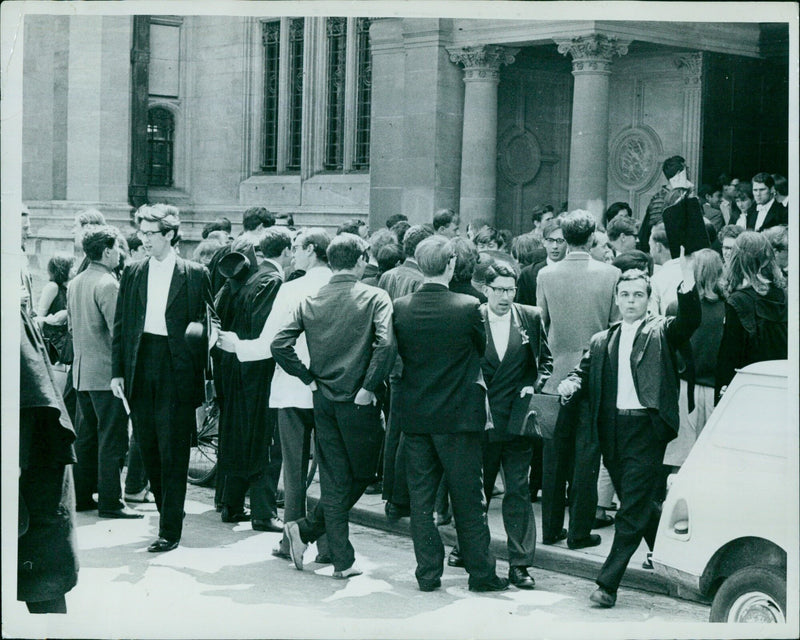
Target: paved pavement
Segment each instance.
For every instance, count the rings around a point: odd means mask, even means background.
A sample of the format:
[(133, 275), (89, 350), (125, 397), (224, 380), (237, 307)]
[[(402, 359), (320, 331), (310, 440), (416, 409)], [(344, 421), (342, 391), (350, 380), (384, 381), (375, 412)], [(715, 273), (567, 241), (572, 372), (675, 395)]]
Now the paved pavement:
[[(441, 591), (420, 593), (415, 582), (413, 549), (409, 537), (357, 525), (350, 530), (362, 575), (343, 582), (330, 578), (332, 567), (310, 563), (302, 574), (287, 562), (273, 557), (269, 553), (281, 534), (254, 532), (249, 523), (223, 524), (213, 508), (213, 490), (191, 487), (186, 505), (187, 516), (180, 548), (165, 554), (150, 554), (145, 551), (157, 532), (157, 512), (152, 504), (136, 507), (147, 514), (142, 520), (105, 520), (92, 513), (77, 513), (76, 531), (81, 567), (78, 586), (67, 595), (68, 615), (29, 616), (20, 602), (3, 601), (3, 637), (244, 638), (468, 638), (517, 638), (686, 637), (687, 630), (706, 628), (706, 633), (695, 632), (692, 638), (708, 634), (708, 607), (662, 595), (622, 588), (616, 608), (604, 611), (591, 606), (587, 598), (594, 588), (591, 580), (539, 569), (533, 571), (538, 586), (534, 591), (511, 590), (494, 594), (469, 593), (465, 571), (446, 567)], [(498, 562), (498, 573), (505, 576), (507, 564)], [(306, 556), (308, 562), (316, 556), (312, 546)]]

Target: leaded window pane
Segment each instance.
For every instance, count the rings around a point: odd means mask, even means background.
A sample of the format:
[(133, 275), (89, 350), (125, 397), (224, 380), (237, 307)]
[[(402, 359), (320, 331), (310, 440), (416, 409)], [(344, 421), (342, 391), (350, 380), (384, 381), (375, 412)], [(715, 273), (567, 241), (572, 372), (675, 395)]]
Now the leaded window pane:
[(296, 18), (289, 21), (289, 50), (290, 100), (289, 115), (289, 145), (287, 161), (287, 170), (299, 170), (301, 165), (302, 119), (303, 69), (303, 42), (304, 18)]
[(277, 168), (278, 130), (278, 113), (279, 73), (280, 21), (264, 23), (262, 29), (262, 40), (264, 48), (264, 106), (262, 171), (275, 172)]
[(148, 143), (148, 186), (160, 187), (170, 187), (173, 183), (173, 153), (174, 119), (173, 115), (168, 109), (161, 107), (153, 107), (148, 112), (148, 125), (147, 129)]
[(328, 72), (327, 95), (327, 124), (324, 168), (330, 170), (343, 170), (345, 123), (345, 87), (347, 22), (345, 18), (337, 17), (327, 18), (326, 30), (328, 45), (328, 53), (327, 66)]
[(356, 119), (355, 146), (353, 158), (353, 170), (364, 170), (369, 169), (371, 93), (371, 60), (369, 38), (370, 18), (359, 18), (356, 23), (357, 64), (356, 95)]

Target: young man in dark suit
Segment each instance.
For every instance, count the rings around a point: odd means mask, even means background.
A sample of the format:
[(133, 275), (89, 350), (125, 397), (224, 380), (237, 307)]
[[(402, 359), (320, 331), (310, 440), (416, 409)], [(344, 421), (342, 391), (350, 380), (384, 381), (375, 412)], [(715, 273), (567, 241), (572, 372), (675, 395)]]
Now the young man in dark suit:
[(150, 256), (148, 260), (129, 264), (122, 275), (115, 315), (112, 349), (112, 371), (111, 390), (118, 398), (129, 397), (134, 430), (160, 515), (159, 538), (147, 548), (151, 552), (163, 552), (176, 548), (181, 537), (189, 458), (192, 436), (196, 428), (195, 409), (204, 399), (204, 357), (192, 351), (185, 340), (186, 327), (191, 322), (206, 318), (206, 304), (212, 304), (209, 274), (205, 267), (176, 256), (174, 245), (178, 242), (179, 216), (164, 205), (144, 206), (136, 213), (141, 218), (139, 233)]
[(689, 259), (681, 258), (683, 280), (678, 289), (678, 315), (674, 317), (647, 315), (650, 286), (649, 278), (643, 271), (629, 270), (622, 274), (616, 285), (616, 301), (623, 321), (594, 335), (579, 365), (557, 387), (563, 403), (570, 403), (582, 398), (588, 401), (588, 427), (598, 434), (603, 458), (620, 499), (620, 506), (615, 519), (615, 535), (611, 550), (596, 580), (598, 588), (591, 596), (591, 601), (604, 608), (615, 606), (617, 590), (629, 561), (643, 537), (652, 551), (660, 515), (658, 500), (660, 472), (666, 444), (677, 436), (679, 426), (677, 369), (675, 363), (675, 349), (689, 339), (701, 321), (701, 309)]
[(752, 178), (752, 192), (756, 207), (748, 213), (746, 222), (747, 228), (757, 231), (762, 231), (771, 227), (788, 223), (788, 210), (775, 199), (774, 194), (775, 181), (771, 174), (760, 172)]
[(478, 299), (449, 291), (448, 284), (455, 268), (456, 256), (448, 240), (440, 235), (422, 240), (415, 252), (415, 258), (425, 277), (423, 285), (414, 293), (395, 301), (394, 325), (403, 371), (392, 400), (394, 414), (404, 434), (411, 515), (411, 531), (417, 562), (416, 577), (421, 591), (431, 591), (440, 587), (444, 558), (444, 547), (434, 523), (433, 512), (437, 490), (443, 473), (448, 484), (465, 568), (469, 574), (469, 589), (475, 591), (499, 591), (507, 588), (509, 582), (495, 575), (495, 561), (489, 551), (490, 536), (483, 504), (482, 459), (482, 440), (486, 421), (485, 398), (480, 362), (486, 346), (486, 337)]
[[(487, 269), (484, 290), (489, 301), (480, 307), (487, 339), (485, 352), (480, 362), (486, 385), (492, 428), (486, 430), (483, 446), (484, 493), (487, 504), (491, 501), (494, 484), (501, 465), (504, 471), (505, 492), (502, 499), (503, 521), (507, 536), (510, 584), (522, 589), (533, 589), (536, 583), (527, 570), (533, 563), (536, 541), (536, 526), (528, 488), (528, 475), (533, 449), (533, 437), (520, 435), (522, 425), (512, 423), (515, 406), (521, 402), (528, 403), (532, 393), (540, 391), (552, 372), (552, 361), (539, 308), (513, 303), (517, 280), (513, 268), (498, 262)], [(448, 561), (458, 552), (454, 549)]]

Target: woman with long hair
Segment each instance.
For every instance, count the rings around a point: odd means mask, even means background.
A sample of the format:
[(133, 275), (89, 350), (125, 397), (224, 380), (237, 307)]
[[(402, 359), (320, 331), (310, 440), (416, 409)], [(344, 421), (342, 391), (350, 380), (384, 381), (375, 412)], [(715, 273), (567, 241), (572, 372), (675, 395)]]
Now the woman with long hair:
[(51, 364), (61, 363), (66, 364), (72, 363), (72, 352), (70, 338), (68, 334), (66, 302), (67, 298), (67, 284), (70, 279), (74, 261), (74, 256), (65, 254), (55, 254), (48, 262), (47, 267), (49, 280), (44, 286), (39, 298), (36, 310), (36, 319), (40, 326), (50, 356)]
[(725, 326), (717, 360), (716, 380), (715, 389), (717, 398), (732, 379), (736, 369), (755, 362), (787, 358), (788, 325), (786, 283), (769, 240), (761, 233), (746, 230), (736, 240), (725, 268), (726, 294)]
[[(717, 359), (724, 329), (725, 307), (723, 273), (724, 267), (720, 255), (712, 249), (703, 249), (692, 254), (695, 283), (700, 300), (702, 315), (701, 323), (688, 342), (679, 349), (679, 367), (680, 389), (679, 415), (680, 421), (678, 437), (667, 445), (663, 464), (680, 468), (714, 408), (715, 378)], [(676, 315), (678, 303), (673, 303), (667, 310), (667, 315)]]

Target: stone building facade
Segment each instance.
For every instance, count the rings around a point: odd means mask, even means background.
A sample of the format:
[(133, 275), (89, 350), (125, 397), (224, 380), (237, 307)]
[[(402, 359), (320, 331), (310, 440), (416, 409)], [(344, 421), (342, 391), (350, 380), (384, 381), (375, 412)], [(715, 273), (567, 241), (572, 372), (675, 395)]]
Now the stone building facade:
[(245, 208), (258, 205), (294, 217), (295, 224), (332, 226), (356, 216), (379, 228), (390, 214), (405, 213), (412, 222), (428, 222), (437, 207), (454, 207), (465, 221), (481, 217), (518, 234), (531, 228), (530, 210), (538, 205), (600, 208), (619, 199), (631, 203), (637, 217), (663, 181), (659, 165), (667, 155), (684, 155), (694, 183), (712, 183), (722, 171), (747, 179), (760, 170), (788, 173), (788, 27), (784, 24), (481, 20), (445, 18), (381, 18), (166, 16), (27, 16), (24, 25), (23, 131), (23, 200), (32, 212), (35, 255), (69, 247), (73, 214), (89, 206), (102, 210), (113, 224), (129, 225), (134, 205), (147, 201), (173, 203), (181, 208), (186, 242), (197, 241), (202, 224), (223, 214), (238, 223)]

